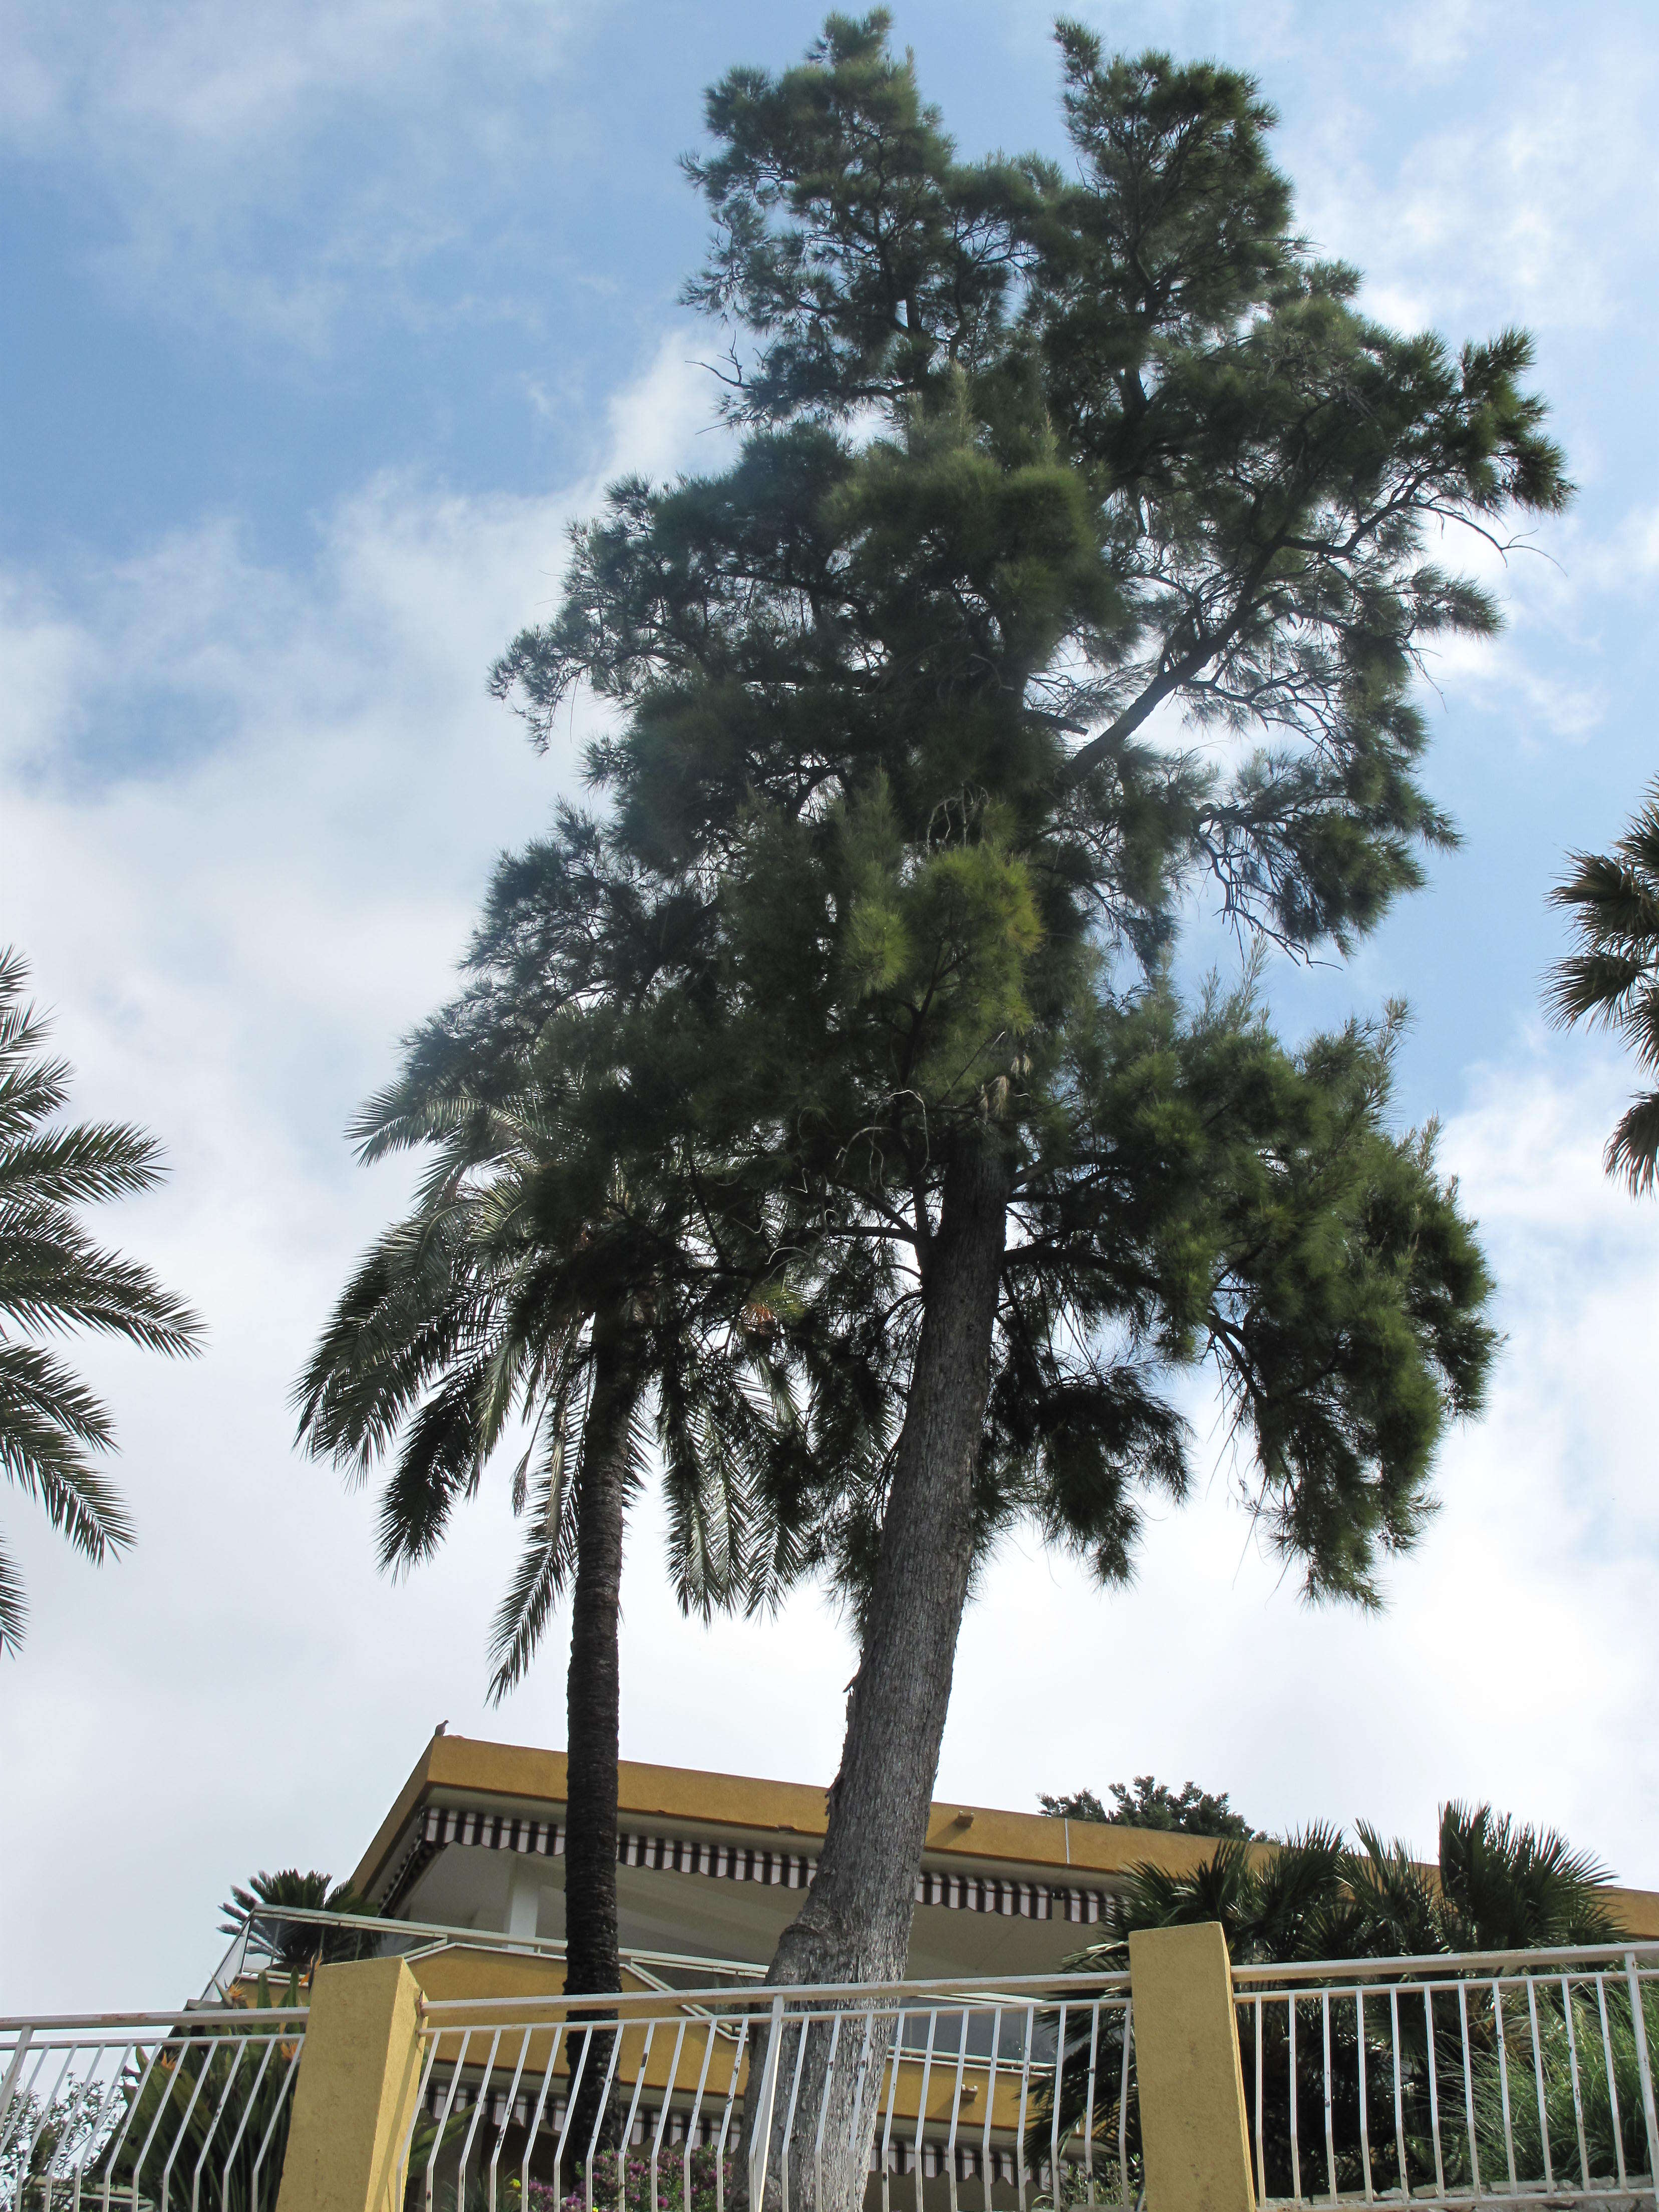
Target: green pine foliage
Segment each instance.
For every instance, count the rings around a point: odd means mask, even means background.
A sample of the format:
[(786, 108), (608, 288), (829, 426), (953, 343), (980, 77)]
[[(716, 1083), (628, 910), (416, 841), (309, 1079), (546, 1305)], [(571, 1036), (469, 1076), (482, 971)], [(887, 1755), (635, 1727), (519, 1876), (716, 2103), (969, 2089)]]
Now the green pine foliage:
[[(1184, 902), (1206, 887), (1243, 934), (1303, 952), (1350, 946), (1453, 834), (1418, 780), (1426, 729), (1412, 685), (1434, 639), (1496, 626), (1487, 598), (1426, 557), (1450, 522), (1497, 533), (1511, 513), (1557, 509), (1570, 491), (1514, 332), (1461, 351), (1381, 328), (1354, 307), (1355, 274), (1315, 260), (1291, 229), (1289, 188), (1268, 159), (1272, 111), (1237, 72), (1107, 57), (1081, 28), (1060, 33), (1073, 162), (961, 162), (876, 15), (836, 19), (798, 70), (733, 72), (709, 97), (714, 152), (688, 165), (714, 217), (714, 250), (689, 295), (729, 325), (726, 408), (745, 440), (729, 471), (659, 488), (629, 479), (575, 536), (562, 606), (515, 641), (495, 676), (541, 740), (578, 684), (614, 710), (589, 762), (620, 848), (704, 908), (672, 986), (684, 994), (679, 1066), (709, 1148), (708, 1191), (773, 1213), (778, 1298), (805, 1306), (830, 1249), (861, 1245), (888, 1352), (915, 1346), (951, 1162), (988, 1143), (1008, 1160), (1011, 1222), (978, 1510), (982, 1540), (1023, 1515), (1117, 1578), (1132, 1559), (1142, 1490), (1184, 1491), (1188, 1447), (1167, 1384), (1195, 1360), (1213, 1364), (1260, 1471), (1251, 1505), (1313, 1592), (1375, 1601), (1380, 1561), (1419, 1537), (1445, 1420), (1477, 1409), (1492, 1350), (1485, 1264), (1426, 1133), (1391, 1134), (1387, 1106), (1400, 1012), (1291, 1049), (1273, 1038), (1253, 987), (1182, 1005), (1165, 967)], [(884, 1504), (879, 1471), (829, 1504), (821, 1547), (854, 1588), (868, 1588)]]
[[(72, 1073), (66, 1061), (46, 1055), (50, 1024), (25, 995), (28, 969), (15, 950), (0, 950), (0, 1473), (43, 1508), (52, 1525), (86, 1557), (97, 1563), (129, 1547), (135, 1530), (123, 1502), (94, 1460), (114, 1447), (113, 1421), (106, 1407), (56, 1354), (35, 1340), (82, 1329), (118, 1337), (166, 1355), (182, 1356), (199, 1349), (204, 1325), (145, 1268), (91, 1241), (78, 1219), (78, 1208), (154, 1188), (163, 1178), (159, 1147), (132, 1124), (60, 1124)], [(18, 1651), (27, 1611), (21, 1576), (0, 1545), (0, 1653)]]
[(1112, 1806), (1109, 1810), (1096, 1793), (1087, 1789), (1060, 1796), (1040, 1794), (1039, 1802), (1045, 1815), (1074, 1820), (1220, 1838), (1265, 1841), (1265, 1837), (1231, 1807), (1229, 1793), (1211, 1794), (1188, 1780), (1178, 1791), (1150, 1775), (1134, 1777), (1132, 1785), (1109, 1784)]

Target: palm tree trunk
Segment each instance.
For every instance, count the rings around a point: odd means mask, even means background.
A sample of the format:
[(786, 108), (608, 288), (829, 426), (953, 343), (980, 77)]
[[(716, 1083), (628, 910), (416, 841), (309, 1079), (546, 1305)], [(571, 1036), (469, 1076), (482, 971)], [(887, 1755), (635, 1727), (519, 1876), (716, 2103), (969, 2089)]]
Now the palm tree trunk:
[[(566, 1991), (571, 1995), (613, 1992), (620, 1984), (617, 1898), (617, 1803), (620, 1708), (619, 1611), (624, 1519), (631, 1475), (630, 1434), (642, 1389), (639, 1350), (623, 1324), (609, 1318), (595, 1324), (592, 1389), (583, 1431), (577, 1499), (577, 1539), (568, 1691), (568, 1793), (566, 1850)], [(600, 2097), (611, 2038), (598, 2034), (571, 2039), (572, 2069), (586, 2045), (570, 2137), (576, 2155), (584, 2157), (600, 2115)]]
[[(972, 1559), (974, 1483), (982, 1433), (1012, 1172), (1006, 1151), (988, 1132), (961, 1152), (946, 1173), (939, 1229), (925, 1276), (922, 1325), (884, 1524), (866, 1640), (851, 1697), (842, 1765), (831, 1790), (826, 1838), (806, 1904), (781, 1940), (768, 1980), (783, 1985), (902, 1978)], [(801, 2068), (792, 2126), (787, 2109), (797, 2063), (792, 2034), (773, 2060), (777, 2091), (770, 2118), (766, 2203), (778, 2201), (783, 2160), (790, 2160), (790, 2203), (826, 2212), (852, 2212), (862, 2201), (883, 2050), (872, 2049), (860, 2092), (857, 2035), (840, 2039), (832, 2077), (827, 2029), (817, 2030)], [(822, 2197), (817, 2197), (814, 2142), (825, 2100)], [(763, 2080), (759, 2053), (750, 2081)]]

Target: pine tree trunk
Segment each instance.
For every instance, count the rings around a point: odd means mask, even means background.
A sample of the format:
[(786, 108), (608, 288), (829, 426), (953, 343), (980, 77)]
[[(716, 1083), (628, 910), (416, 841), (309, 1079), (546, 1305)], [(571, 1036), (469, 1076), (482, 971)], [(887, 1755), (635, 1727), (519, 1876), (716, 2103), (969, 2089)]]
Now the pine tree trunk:
[[(620, 1714), (619, 1610), (624, 1518), (630, 1474), (629, 1434), (642, 1387), (636, 1350), (621, 1325), (606, 1321), (595, 1327), (593, 1389), (583, 1430), (577, 1494), (577, 1536), (568, 1692), (568, 1792), (565, 1861), (567, 1994), (613, 1993), (620, 1985), (617, 1897), (618, 1759)], [(612, 2038), (598, 2033), (570, 2039), (572, 2069), (586, 2045), (570, 2136), (573, 2156), (584, 2160), (601, 2115), (601, 2094)]]
[[(768, 1979), (781, 1985), (902, 1979), (972, 1558), (973, 1486), (981, 1440), (1012, 1172), (1006, 1152), (989, 1133), (963, 1149), (946, 1172), (939, 1224), (924, 1280), (922, 1325), (884, 1524), (867, 1635), (851, 1698), (841, 1768), (831, 1790), (826, 1838), (806, 1904), (781, 1940)], [(790, 2204), (822, 2212), (854, 2212), (862, 2202), (884, 2044), (872, 2045), (861, 2085), (858, 2077), (860, 2035), (842, 2036), (830, 2068), (828, 2027), (815, 2028), (794, 2091), (797, 2041), (786, 2029), (775, 2064), (765, 2198), (769, 2207), (780, 2200), (782, 2160), (789, 2160)], [(823, 2109), (822, 2194), (813, 2148)], [(750, 2081), (760, 2084), (765, 2061), (757, 2051)], [(750, 2112), (747, 2139), (753, 2143), (760, 2114)]]

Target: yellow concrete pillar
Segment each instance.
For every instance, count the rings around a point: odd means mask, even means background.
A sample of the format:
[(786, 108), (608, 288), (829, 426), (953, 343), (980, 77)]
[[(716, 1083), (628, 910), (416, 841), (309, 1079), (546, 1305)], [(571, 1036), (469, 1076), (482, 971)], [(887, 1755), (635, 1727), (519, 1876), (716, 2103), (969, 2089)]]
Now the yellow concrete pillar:
[(419, 2093), (419, 1985), (401, 1958), (320, 1966), (313, 1975), (305, 2044), (300, 2064), (276, 2212), (402, 2212), (402, 2178), (398, 2169)]
[(1133, 2040), (1148, 2212), (1255, 2212), (1245, 2102), (1229, 1959), (1221, 1926), (1209, 1923), (1131, 1933), (1130, 1948)]

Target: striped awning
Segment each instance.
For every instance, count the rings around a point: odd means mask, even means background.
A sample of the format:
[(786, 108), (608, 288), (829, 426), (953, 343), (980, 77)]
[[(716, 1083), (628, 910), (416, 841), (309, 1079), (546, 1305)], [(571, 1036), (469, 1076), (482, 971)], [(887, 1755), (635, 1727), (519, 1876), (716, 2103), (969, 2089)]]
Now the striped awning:
[[(812, 1856), (763, 1847), (625, 1831), (617, 1836), (619, 1864), (801, 1890), (811, 1883), (817, 1861)], [(1100, 1922), (1104, 1896), (1098, 1889), (925, 1869), (917, 1878), (915, 1895), (917, 1905), (1091, 1925)], [(560, 1823), (468, 1808), (428, 1806), (410, 1851), (393, 1886), (393, 1893), (404, 1889), (437, 1850), (453, 1844), (550, 1857), (564, 1855), (565, 1831)]]

